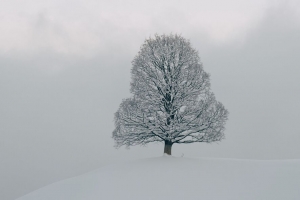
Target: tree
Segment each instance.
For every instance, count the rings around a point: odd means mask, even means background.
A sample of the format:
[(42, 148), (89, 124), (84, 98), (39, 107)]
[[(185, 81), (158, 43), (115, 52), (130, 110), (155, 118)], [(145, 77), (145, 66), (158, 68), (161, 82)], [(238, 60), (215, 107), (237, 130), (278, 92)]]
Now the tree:
[(117, 147), (124, 145), (128, 147), (135, 145), (144, 145), (151, 142), (164, 142), (164, 153), (171, 155), (171, 148), (174, 143), (178, 144), (200, 142), (209, 142), (219, 141), (224, 138), (224, 127), (228, 116), (228, 112), (220, 102), (216, 101), (214, 95), (210, 90), (209, 74), (204, 71), (197, 51), (192, 48), (189, 41), (179, 35), (157, 35), (153, 38), (146, 39), (139, 52), (132, 62), (131, 76), (132, 74), (131, 91), (133, 97), (123, 100), (118, 110), (115, 114), (115, 129), (112, 136), (115, 141)]

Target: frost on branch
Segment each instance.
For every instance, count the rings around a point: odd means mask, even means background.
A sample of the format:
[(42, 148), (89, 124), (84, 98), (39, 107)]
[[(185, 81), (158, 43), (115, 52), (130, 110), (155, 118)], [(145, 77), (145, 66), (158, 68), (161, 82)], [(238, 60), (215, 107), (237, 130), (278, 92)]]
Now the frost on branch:
[(145, 41), (138, 54), (132, 62), (133, 67), (131, 71), (132, 76), (131, 89), (133, 98), (124, 99), (115, 115), (115, 128), (113, 135), (117, 147), (124, 145), (129, 146), (142, 144), (143, 145), (152, 142), (161, 141), (170, 146), (169, 154), (171, 154), (171, 144), (178, 143), (208, 142), (219, 141), (224, 138), (224, 128), (227, 118), (228, 112), (221, 103), (216, 100), (213, 94), (210, 90), (209, 75), (204, 71), (197, 51), (191, 47), (189, 41), (178, 35), (164, 35), (160, 36), (156, 35), (155, 38), (150, 38)]

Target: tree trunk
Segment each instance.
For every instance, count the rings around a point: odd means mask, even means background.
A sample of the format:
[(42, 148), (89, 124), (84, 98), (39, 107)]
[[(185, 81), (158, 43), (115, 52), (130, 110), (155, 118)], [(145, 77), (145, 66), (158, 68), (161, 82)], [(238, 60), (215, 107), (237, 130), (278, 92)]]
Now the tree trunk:
[(173, 143), (172, 143), (169, 141), (165, 141), (164, 152), (166, 154), (171, 155), (171, 150)]

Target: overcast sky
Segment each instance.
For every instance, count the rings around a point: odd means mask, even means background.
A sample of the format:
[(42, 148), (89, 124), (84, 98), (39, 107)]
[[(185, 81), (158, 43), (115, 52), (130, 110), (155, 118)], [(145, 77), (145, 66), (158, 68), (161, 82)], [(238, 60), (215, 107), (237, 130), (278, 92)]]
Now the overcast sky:
[(9, 0), (1, 0), (0, 11), (0, 180), (0, 199), (12, 200), (42, 186), (95, 169), (104, 164), (117, 161), (163, 155), (163, 144), (150, 144), (146, 147), (139, 147), (115, 149), (111, 135), (113, 128), (113, 117), (122, 99), (130, 96), (129, 90), (131, 62), (145, 39), (157, 33), (162, 34), (177, 33), (190, 40), (193, 47), (198, 50), (206, 72), (210, 73), (212, 89), (218, 99), (230, 111), (225, 133), (226, 139), (216, 144), (173, 145), (174, 156), (235, 158), (250, 159), (300, 159), (300, 25), (300, 2), (296, 0), (288, 1), (251, 0), (247, 1), (233, 0), (180, 1), (138, 0), (116, 1), (82, 0), (29, 0), (25, 1)]

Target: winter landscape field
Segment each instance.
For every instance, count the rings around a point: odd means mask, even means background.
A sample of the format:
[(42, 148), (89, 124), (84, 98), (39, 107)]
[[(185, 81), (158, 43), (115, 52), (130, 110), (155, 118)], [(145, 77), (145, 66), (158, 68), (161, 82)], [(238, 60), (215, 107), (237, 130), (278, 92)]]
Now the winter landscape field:
[(0, 200), (203, 200), (300, 200), (300, 34), (300, 0), (100, 0), (0, 0)]
[(124, 200), (172, 200), (191, 199), (210, 200), (300, 200), (300, 160), (277, 160), (269, 161), (226, 159), (198, 158), (175, 157), (165, 155), (166, 156), (131, 161), (108, 165), (86, 174), (58, 182), (47, 186), (22, 197), (16, 200), (97, 200), (101, 199)]

